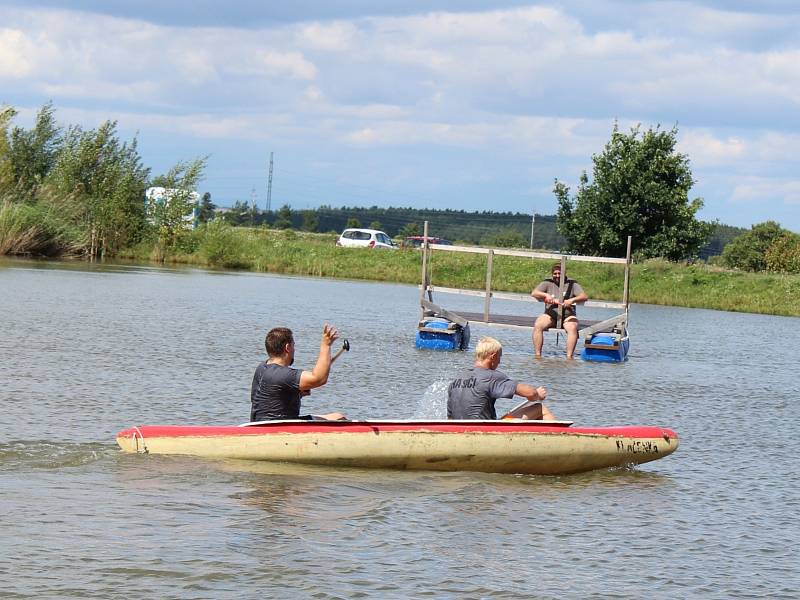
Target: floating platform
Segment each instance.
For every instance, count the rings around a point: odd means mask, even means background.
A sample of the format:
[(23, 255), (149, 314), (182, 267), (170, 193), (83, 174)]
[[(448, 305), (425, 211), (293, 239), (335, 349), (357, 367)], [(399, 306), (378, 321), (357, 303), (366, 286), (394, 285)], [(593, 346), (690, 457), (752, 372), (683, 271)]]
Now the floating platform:
[[(542, 305), (530, 295), (493, 291), (491, 287), (494, 256), (509, 256), (541, 260), (560, 260), (561, 271), (565, 273), (567, 261), (591, 262), (611, 264), (617, 264), (624, 267), (622, 301), (587, 301), (581, 304), (592, 307), (622, 309), (622, 313), (601, 321), (579, 320), (579, 337), (585, 341), (581, 355), (584, 360), (599, 362), (621, 362), (626, 360), (630, 344), (627, 330), (629, 314), (629, 288), (632, 239), (628, 237), (627, 256), (623, 258), (584, 256), (516, 250), (432, 244), (428, 242), (428, 222), (424, 229), (425, 242), (421, 248), (422, 256), (422, 283), (420, 287), (420, 299), (421, 315), (417, 328), (415, 343), (417, 348), (440, 350), (465, 350), (469, 342), (469, 323), (503, 327), (532, 329), (541, 309), (531, 311), (526, 315), (495, 314), (491, 311), (492, 299), (515, 300)], [(431, 282), (430, 266), (434, 250), (439, 251), (485, 254), (487, 258), (484, 290), (478, 290), (433, 286)], [(483, 312), (458, 311), (449, 310), (432, 300), (434, 291), (438, 293), (468, 295), (482, 297), (484, 305)], [(559, 334), (566, 334), (560, 319), (548, 332)], [(567, 282), (562, 280), (558, 297), (566, 299)]]

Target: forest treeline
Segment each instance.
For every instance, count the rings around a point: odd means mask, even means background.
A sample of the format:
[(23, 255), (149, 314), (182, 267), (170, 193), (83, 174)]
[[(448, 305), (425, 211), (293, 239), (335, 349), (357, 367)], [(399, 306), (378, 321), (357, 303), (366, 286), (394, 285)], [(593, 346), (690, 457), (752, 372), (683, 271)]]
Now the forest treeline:
[[(218, 210), (218, 214), (227, 222), (233, 225), (277, 227), (313, 232), (340, 232), (347, 227), (367, 227), (383, 230), (392, 237), (404, 237), (408, 235), (421, 235), (424, 222), (428, 221), (430, 235), (460, 243), (504, 247), (532, 248), (559, 251), (566, 247), (566, 240), (556, 229), (556, 215), (535, 215), (535, 222), (531, 214), (507, 212), (447, 210), (388, 207), (340, 207), (322, 206), (316, 209), (292, 210), (290, 205), (285, 205), (276, 211), (261, 210), (243, 202), (236, 202), (232, 208)], [(699, 258), (704, 260), (721, 255), (725, 246), (737, 237), (745, 233), (747, 229), (715, 223), (707, 245), (700, 250)]]

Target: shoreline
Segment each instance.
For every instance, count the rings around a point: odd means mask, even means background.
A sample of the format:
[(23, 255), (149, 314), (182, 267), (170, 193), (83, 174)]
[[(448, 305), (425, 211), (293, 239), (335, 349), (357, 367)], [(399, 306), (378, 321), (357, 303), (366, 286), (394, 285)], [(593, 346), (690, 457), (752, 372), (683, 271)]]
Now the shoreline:
[[(163, 260), (152, 260), (142, 253), (144, 246), (117, 258), (91, 262), (75, 258), (45, 258), (10, 256), (0, 256), (0, 263), (48, 263), (86, 266), (195, 269), (213, 273), (265, 273), (291, 276), (401, 284), (419, 286), (421, 277), (421, 253), (417, 250), (375, 250), (334, 247), (333, 236), (326, 234), (302, 234), (269, 230), (256, 233), (260, 240), (272, 239), (265, 254), (242, 252), (221, 262), (198, 252), (166, 256)], [(632, 264), (630, 303), (703, 309), (776, 316), (800, 317), (800, 275), (728, 271), (702, 264), (685, 265), (653, 260)], [(433, 268), (438, 286), (483, 290), (484, 259), (478, 255), (459, 256), (449, 253), (435, 253)], [(528, 293), (545, 275), (551, 261), (499, 257), (495, 258), (496, 273), (491, 288), (497, 292)], [(570, 273), (588, 292), (591, 300), (618, 301), (622, 269), (614, 265), (602, 265), (569, 262)]]

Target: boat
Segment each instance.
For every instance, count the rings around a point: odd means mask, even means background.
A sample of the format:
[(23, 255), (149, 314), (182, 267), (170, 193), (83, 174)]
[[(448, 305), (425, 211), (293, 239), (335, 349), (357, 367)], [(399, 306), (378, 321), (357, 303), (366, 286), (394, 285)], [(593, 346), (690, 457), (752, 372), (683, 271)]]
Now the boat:
[(641, 464), (668, 456), (678, 448), (678, 435), (670, 429), (654, 426), (574, 427), (571, 421), (539, 421), (512, 418), (500, 420), (408, 420), (330, 421), (286, 420), (219, 426), (142, 425), (119, 431), (116, 440), (123, 451), (135, 453), (186, 455), (220, 459), (258, 460), (342, 467), (557, 475)]

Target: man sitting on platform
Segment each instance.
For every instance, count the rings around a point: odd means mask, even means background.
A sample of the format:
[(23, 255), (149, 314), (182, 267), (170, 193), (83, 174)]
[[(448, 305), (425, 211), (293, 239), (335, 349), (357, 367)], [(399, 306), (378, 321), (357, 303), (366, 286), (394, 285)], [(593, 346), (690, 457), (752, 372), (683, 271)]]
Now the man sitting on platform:
[(251, 422), (268, 420), (291, 419), (318, 420), (341, 420), (346, 418), (343, 414), (336, 412), (323, 415), (300, 415), (301, 397), (309, 394), (311, 389), (322, 386), (327, 382), (331, 365), (331, 346), (338, 337), (338, 332), (334, 327), (324, 324), (319, 353), (315, 366), (311, 371), (303, 371), (290, 367), (294, 363), (295, 347), (292, 331), (284, 327), (273, 328), (266, 334), (265, 343), (268, 359), (256, 368), (251, 388)]
[(535, 358), (541, 358), (543, 343), (543, 332), (557, 324), (561, 315), (561, 326), (567, 332), (566, 351), (566, 358), (572, 360), (578, 338), (578, 322), (575, 305), (587, 301), (588, 296), (577, 281), (567, 278), (565, 273), (565, 287), (563, 300), (561, 296), (561, 263), (555, 263), (551, 270), (552, 278), (543, 281), (530, 293), (533, 297), (545, 303), (545, 312), (536, 319), (532, 336), (535, 354)]
[(497, 419), (495, 403), (498, 398), (512, 398), (515, 394), (535, 403), (520, 418), (528, 419), (556, 420), (554, 416), (540, 401), (545, 399), (547, 392), (545, 387), (536, 387), (510, 379), (503, 373), (497, 370), (502, 356), (502, 346), (496, 339), (489, 337), (482, 337), (476, 347), (476, 359), (473, 367), (462, 371), (448, 387), (448, 399), (447, 410), (449, 419)]

